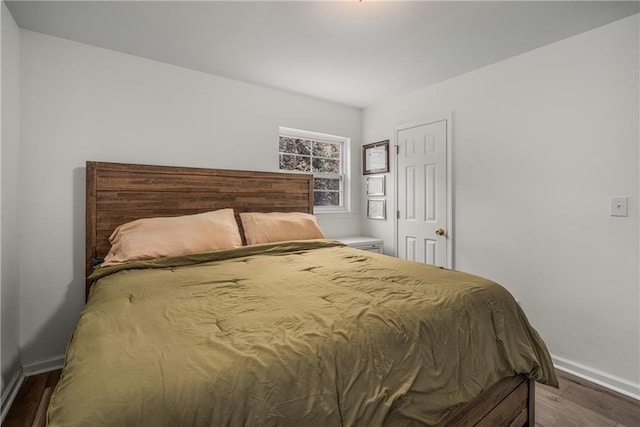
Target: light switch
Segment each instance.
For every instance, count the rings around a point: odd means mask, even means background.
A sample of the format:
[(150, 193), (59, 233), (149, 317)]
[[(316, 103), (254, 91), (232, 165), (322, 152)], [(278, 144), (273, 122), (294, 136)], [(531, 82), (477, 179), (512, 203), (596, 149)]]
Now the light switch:
[(610, 197), (610, 216), (615, 216), (626, 217), (628, 214), (628, 197)]

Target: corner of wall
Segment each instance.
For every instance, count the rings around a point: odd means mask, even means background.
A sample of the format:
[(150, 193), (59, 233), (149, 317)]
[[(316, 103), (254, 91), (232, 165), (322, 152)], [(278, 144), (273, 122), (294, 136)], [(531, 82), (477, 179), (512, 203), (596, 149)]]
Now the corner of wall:
[(19, 117), (20, 103), (19, 65), (20, 59), (20, 36), (19, 29), (5, 3), (2, 1), (0, 15), (1, 46), (0, 65), (0, 91), (1, 95), (0, 116), (0, 174), (1, 178), (0, 195), (0, 301), (1, 344), (0, 346), (2, 409), (4, 415), (5, 399), (13, 396), (15, 384), (20, 382), (15, 378), (21, 378), (19, 334), (19, 266), (17, 261), (18, 245), (17, 225), (18, 221), (17, 201), (18, 171), (20, 132), (20, 121)]

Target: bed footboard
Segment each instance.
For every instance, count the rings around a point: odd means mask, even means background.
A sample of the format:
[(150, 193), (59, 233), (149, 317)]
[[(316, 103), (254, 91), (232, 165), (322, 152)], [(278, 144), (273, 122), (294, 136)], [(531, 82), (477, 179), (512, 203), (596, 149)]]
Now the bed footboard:
[(529, 379), (523, 375), (505, 378), (488, 389), (470, 403), (458, 407), (437, 426), (442, 427), (461, 427), (472, 426), (493, 427), (498, 426), (521, 427), (526, 426), (533, 427), (535, 423), (534, 418), (535, 396), (535, 380)]

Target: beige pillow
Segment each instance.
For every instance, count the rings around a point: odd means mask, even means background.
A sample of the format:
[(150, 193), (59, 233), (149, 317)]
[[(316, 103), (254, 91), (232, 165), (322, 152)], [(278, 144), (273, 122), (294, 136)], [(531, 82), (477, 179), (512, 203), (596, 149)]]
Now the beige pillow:
[(240, 213), (240, 216), (244, 230), (244, 234), (248, 245), (291, 240), (304, 240), (309, 239), (324, 238), (314, 215), (296, 212), (288, 213), (274, 212), (272, 213)]
[(168, 256), (176, 256), (242, 247), (242, 241), (234, 215), (233, 209), (224, 209), (200, 214), (174, 217), (144, 218), (118, 226), (112, 234), (109, 239), (112, 246), (102, 265), (106, 266), (115, 265), (132, 261), (144, 260)]

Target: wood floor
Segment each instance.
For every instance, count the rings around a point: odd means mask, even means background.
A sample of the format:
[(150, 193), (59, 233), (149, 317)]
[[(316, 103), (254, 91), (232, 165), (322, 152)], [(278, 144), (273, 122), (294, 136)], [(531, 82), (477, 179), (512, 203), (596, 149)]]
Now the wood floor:
[[(560, 390), (536, 384), (536, 427), (640, 427), (640, 402), (568, 374), (558, 372), (560, 383)], [(45, 426), (46, 411), (52, 391), (60, 376), (59, 370), (26, 378), (1, 427)]]
[(46, 412), (52, 392), (60, 377), (61, 369), (41, 374), (27, 377), (24, 381), (1, 427), (8, 426), (16, 427), (29, 426), (44, 426), (46, 423)]
[(560, 385), (559, 389), (537, 384), (535, 410), (537, 427), (640, 427), (640, 401), (624, 396), (592, 383), (571, 375), (563, 373), (558, 371)]

